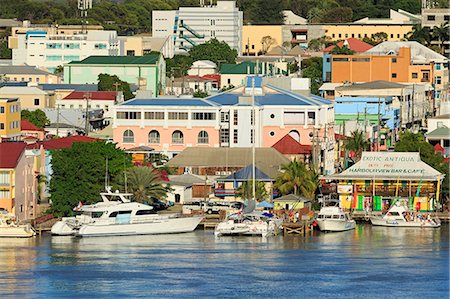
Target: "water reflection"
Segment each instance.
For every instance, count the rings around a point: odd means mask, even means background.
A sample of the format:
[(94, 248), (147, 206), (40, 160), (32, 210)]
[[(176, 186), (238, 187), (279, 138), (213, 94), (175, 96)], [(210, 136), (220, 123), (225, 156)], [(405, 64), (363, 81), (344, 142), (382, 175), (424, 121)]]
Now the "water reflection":
[[(93, 238), (53, 237), (49, 236), (33, 239), (22, 239), (0, 240), (0, 295), (5, 294), (17, 297), (83, 297), (95, 295), (102, 297), (140, 296), (149, 297), (229, 297), (320, 298), (359, 297), (362, 289), (373, 298), (387, 297), (380, 290), (389, 289), (389, 297), (424, 298), (448, 298), (448, 280), (449, 250), (448, 225), (438, 229), (405, 229), (374, 227), (359, 224), (355, 230), (338, 233), (323, 233), (316, 231), (306, 237), (296, 236), (279, 236), (265, 239), (257, 237), (227, 237), (215, 238), (212, 231), (198, 231), (186, 234)], [(427, 286), (422, 285), (426, 279)]]

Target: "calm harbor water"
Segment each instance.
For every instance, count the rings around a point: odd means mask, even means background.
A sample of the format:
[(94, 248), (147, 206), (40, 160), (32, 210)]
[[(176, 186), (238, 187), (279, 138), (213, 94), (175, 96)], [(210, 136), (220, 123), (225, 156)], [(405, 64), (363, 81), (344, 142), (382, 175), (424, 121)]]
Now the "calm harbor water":
[(105, 298), (121, 297), (234, 298), (433, 298), (449, 298), (449, 226), (445, 225), (439, 229), (397, 229), (359, 225), (354, 231), (326, 234), (318, 232), (306, 237), (295, 236), (264, 238), (230, 237), (215, 239), (212, 231), (199, 230), (189, 234), (125, 237), (91, 238), (52, 237), (48, 235), (33, 239), (0, 239), (0, 297), (30, 298), (92, 297)]

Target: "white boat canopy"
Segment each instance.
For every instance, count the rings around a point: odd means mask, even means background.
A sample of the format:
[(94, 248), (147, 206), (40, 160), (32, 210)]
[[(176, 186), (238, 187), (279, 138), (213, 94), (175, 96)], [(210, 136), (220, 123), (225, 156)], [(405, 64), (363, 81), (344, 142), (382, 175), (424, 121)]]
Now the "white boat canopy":
[(341, 173), (323, 177), (327, 180), (394, 180), (435, 181), (443, 179), (444, 175), (421, 160), (419, 152), (363, 152), (362, 155), (361, 160)]

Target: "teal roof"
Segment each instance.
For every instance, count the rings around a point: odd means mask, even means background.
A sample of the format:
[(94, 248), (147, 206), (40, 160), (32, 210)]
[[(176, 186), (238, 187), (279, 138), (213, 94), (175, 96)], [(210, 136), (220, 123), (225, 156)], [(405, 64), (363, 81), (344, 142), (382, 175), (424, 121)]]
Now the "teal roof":
[(151, 52), (153, 53), (143, 56), (90, 56), (81, 61), (73, 61), (69, 63), (69, 65), (90, 64), (101, 64), (114, 65), (118, 65), (149, 64), (156, 64), (160, 57), (160, 52)]

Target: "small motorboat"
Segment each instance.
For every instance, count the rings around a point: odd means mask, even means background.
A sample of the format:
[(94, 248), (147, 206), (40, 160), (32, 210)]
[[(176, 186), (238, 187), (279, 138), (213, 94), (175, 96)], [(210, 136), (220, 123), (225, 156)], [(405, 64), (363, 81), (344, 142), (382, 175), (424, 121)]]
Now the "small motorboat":
[(249, 236), (253, 235), (265, 237), (271, 236), (277, 234), (281, 229), (282, 221), (269, 213), (253, 211), (255, 212), (247, 213), (240, 212), (232, 214), (223, 221), (218, 224), (215, 229), (215, 237), (237, 235), (245, 235)]
[(351, 219), (350, 215), (343, 210), (337, 206), (328, 206), (326, 207), (322, 207), (315, 221), (318, 225), (321, 231), (338, 232), (350, 230), (355, 229), (356, 225), (355, 220)]
[(21, 238), (27, 238), (32, 237), (36, 235), (36, 233), (32, 226), (29, 224), (20, 225), (15, 222), (15, 216), (7, 213), (2, 213), (0, 216), (0, 237)]
[(385, 215), (379, 216), (373, 216), (369, 217), (372, 225), (376, 226), (399, 227), (408, 227), (431, 228), (437, 228), (441, 226), (440, 220), (431, 218), (430, 214), (425, 215), (424, 213), (415, 212), (408, 209), (406, 202), (396, 201), (389, 209)]

